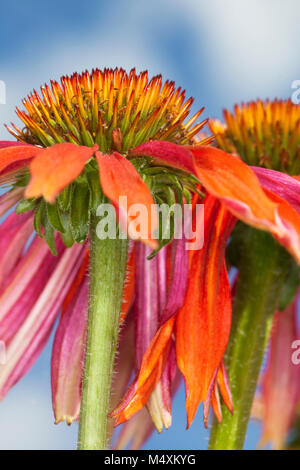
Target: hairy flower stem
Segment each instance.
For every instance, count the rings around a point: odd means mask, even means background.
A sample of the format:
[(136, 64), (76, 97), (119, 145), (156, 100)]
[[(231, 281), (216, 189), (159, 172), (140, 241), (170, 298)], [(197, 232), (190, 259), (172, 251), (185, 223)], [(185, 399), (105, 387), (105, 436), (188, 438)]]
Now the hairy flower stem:
[(78, 450), (102, 450), (107, 448), (107, 425), (110, 402), (111, 389), (114, 361), (117, 343), (120, 315), (126, 269), (128, 246), (128, 240), (109, 239), (99, 240), (96, 233), (96, 218), (92, 216), (90, 231), (90, 281), (87, 341), (86, 347), (79, 428), (78, 445)]
[(232, 329), (225, 360), (232, 392), (234, 408), (233, 417), (224, 405), (222, 409), (223, 419), (221, 423), (214, 422), (212, 430), (209, 448), (211, 450), (238, 450), (243, 448), (244, 441), (254, 396), (274, 313), (278, 305), (281, 290), (289, 267), (290, 257), (280, 245), (268, 234), (248, 227), (243, 233), (242, 240), (242, 249), (240, 253), (239, 276), (235, 297)]

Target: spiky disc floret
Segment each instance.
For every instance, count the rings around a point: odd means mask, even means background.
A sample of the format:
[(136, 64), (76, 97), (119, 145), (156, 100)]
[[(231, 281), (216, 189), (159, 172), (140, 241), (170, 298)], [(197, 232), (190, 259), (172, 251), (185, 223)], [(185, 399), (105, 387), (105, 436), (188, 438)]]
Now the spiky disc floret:
[(289, 100), (275, 100), (271, 103), (269, 100), (263, 101), (259, 100), (255, 102), (250, 102), (246, 104), (236, 105), (232, 114), (227, 110), (224, 111), (225, 124), (215, 120), (208, 123), (213, 134), (215, 134), (217, 143), (220, 148), (231, 153), (237, 153), (245, 161), (251, 165), (260, 166), (289, 173), (293, 175), (300, 173), (300, 107), (294, 104)]
[(137, 75), (133, 68), (128, 75), (123, 69), (115, 69), (93, 70), (91, 74), (87, 71), (81, 74), (75, 73), (70, 77), (66, 76), (61, 78), (61, 84), (51, 80), (51, 89), (46, 83), (41, 89), (41, 96), (35, 91), (22, 101), (26, 111), (17, 110), (18, 115), (25, 125), (25, 129), (21, 130), (13, 124), (8, 129), (18, 140), (28, 143), (45, 146), (50, 146), (56, 143), (68, 142), (89, 146), (98, 144), (102, 152), (113, 150), (123, 152), (150, 139), (166, 140), (180, 144), (189, 144), (207, 121), (195, 124), (204, 109), (196, 113), (188, 122), (184, 123), (190, 111), (193, 99), (185, 100), (185, 91), (175, 87), (174, 82), (166, 81), (163, 86), (161, 75), (149, 79), (146, 71)]

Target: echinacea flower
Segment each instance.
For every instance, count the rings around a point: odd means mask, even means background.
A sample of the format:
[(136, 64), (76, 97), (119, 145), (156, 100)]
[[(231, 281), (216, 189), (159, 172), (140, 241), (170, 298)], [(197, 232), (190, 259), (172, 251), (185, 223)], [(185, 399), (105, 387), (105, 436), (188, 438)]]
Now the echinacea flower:
[[(287, 365), (290, 349), (287, 336), (294, 330), (292, 315), (285, 313), (295, 309), (290, 304), (294, 303), (299, 281), (300, 268), (270, 239), (256, 235), (240, 223), (234, 231), (228, 252), (230, 260), (239, 271), (234, 309), (235, 323), (228, 349), (227, 362), (230, 366), (230, 379), (234, 401), (239, 407), (239, 412), (233, 421), (227, 416), (220, 427), (214, 426), (210, 448), (241, 448), (245, 434), (259, 373), (275, 312), (280, 310), (275, 319), (276, 326), (271, 341), (271, 350), (269, 372), (265, 375), (263, 396), (265, 401), (264, 443), (270, 438), (278, 446), (283, 437), (284, 429), (295, 418), (295, 404), (292, 395), (289, 405), (281, 406), (273, 400), (276, 394), (281, 401), (291, 391), (293, 397), (300, 384), (295, 379), (297, 373), (295, 369)], [(289, 219), (295, 221), (300, 211), (300, 189), (299, 185), (300, 157), (300, 135), (299, 131), (300, 117), (299, 107), (289, 100), (259, 101), (234, 106), (234, 113), (224, 110), (224, 124), (216, 120), (210, 122), (210, 129), (214, 133), (218, 147), (234, 155), (238, 154), (252, 168), (265, 192), (274, 202), (284, 201), (284, 205), (290, 212)], [(291, 372), (293, 385), (286, 384), (287, 389), (283, 390), (284, 383)], [(279, 356), (283, 364), (279, 372)], [(279, 325), (282, 325), (282, 335), (278, 332)], [(281, 415), (280, 421), (276, 406)]]
[[(82, 371), (87, 326), (88, 286), (86, 271), (89, 254), (90, 217), (94, 220), (98, 206), (106, 200), (116, 207), (120, 227), (126, 227), (130, 236), (130, 208), (136, 203), (143, 204), (148, 215), (154, 202), (169, 204), (191, 200), (205, 204), (204, 226), (205, 240), (203, 248), (187, 252), (184, 247), (184, 240), (174, 240), (165, 248), (166, 241), (154, 238), (153, 227), (160, 224), (154, 212), (154, 223), (144, 236), (135, 236), (136, 243), (134, 264), (136, 276), (134, 292), (130, 281), (123, 291), (123, 323), (132, 298), (135, 327), (134, 366), (137, 376), (121, 403), (113, 413), (117, 423), (125, 422), (146, 405), (158, 430), (170, 426), (172, 385), (176, 384), (179, 369), (184, 377), (186, 386), (188, 425), (192, 422), (200, 402), (204, 402), (204, 417), (207, 424), (210, 403), (220, 421), (221, 417), (219, 390), (228, 408), (232, 411), (232, 402), (225, 370), (222, 360), (228, 340), (231, 322), (231, 296), (225, 261), (226, 243), (237, 220), (269, 232), (300, 262), (300, 217), (286, 196), (280, 197), (271, 189), (265, 189), (253, 170), (239, 158), (207, 145), (211, 139), (201, 141), (196, 137), (206, 121), (195, 124), (202, 110), (185, 123), (193, 100), (185, 100), (185, 93), (167, 81), (163, 86), (160, 75), (149, 81), (146, 71), (136, 76), (134, 69), (127, 75), (123, 70), (115, 69), (73, 75), (41, 88), (42, 98), (35, 92), (22, 102), (27, 110), (16, 112), (26, 126), (22, 131), (14, 125), (8, 129), (20, 142), (2, 142), (0, 152), (0, 182), (13, 187), (1, 200), (1, 206), (5, 212), (19, 201), (16, 212), (8, 216), (1, 226), (1, 253), (14, 253), (4, 268), (3, 282), (0, 294), (2, 336), (7, 344), (7, 362), (0, 370), (0, 396), (4, 396), (12, 385), (20, 379), (38, 356), (47, 340), (61, 307), (62, 311), (53, 347), (52, 368), (52, 394), (56, 421), (77, 419), (79, 414)], [(151, 260), (146, 260), (151, 248), (156, 256)], [(32, 240), (33, 226), (37, 233)]]

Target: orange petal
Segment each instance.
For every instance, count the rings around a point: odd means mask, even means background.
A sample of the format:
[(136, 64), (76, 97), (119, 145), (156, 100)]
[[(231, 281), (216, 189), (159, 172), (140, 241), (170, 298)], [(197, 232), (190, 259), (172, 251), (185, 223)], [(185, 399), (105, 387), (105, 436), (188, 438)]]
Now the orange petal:
[(225, 404), (231, 413), (233, 413), (233, 404), (231, 392), (228, 380), (227, 374), (223, 361), (222, 362), (218, 371), (216, 380)]
[(128, 419), (145, 406), (150, 396), (161, 377), (168, 357), (171, 344), (174, 324), (175, 320), (175, 316), (173, 316), (159, 329), (149, 346), (144, 356), (141, 366), (140, 372), (133, 385), (126, 394), (121, 403), (114, 411), (111, 416), (117, 417), (116, 424), (120, 424)]
[(98, 146), (96, 145), (92, 148), (83, 146), (79, 146), (69, 143), (61, 143), (41, 150), (36, 157), (30, 164), (31, 179), (24, 195), (28, 198), (43, 196), (48, 202), (53, 203), (58, 193), (80, 175), (86, 163), (93, 155)]
[[(252, 169), (242, 161), (239, 157), (231, 155), (213, 147), (205, 146), (182, 146), (163, 141), (150, 141), (131, 150), (129, 155), (136, 156), (143, 155), (153, 157), (154, 161), (158, 160), (159, 163), (179, 168), (196, 175), (209, 193), (220, 199), (230, 212), (246, 223), (260, 229), (268, 231), (274, 235), (280, 243), (288, 249), (293, 243), (294, 233), (278, 215), (278, 205), (267, 196)], [(300, 253), (292, 251), (297, 260), (300, 261)]]
[[(177, 363), (185, 378), (186, 390), (186, 403), (188, 427), (193, 420), (198, 407), (201, 401), (205, 402), (210, 396), (215, 378), (227, 345), (231, 323), (231, 295), (225, 262), (225, 253), (226, 243), (235, 223), (236, 219), (212, 196), (208, 196), (205, 202), (205, 219), (204, 223), (205, 231), (205, 243), (201, 250), (190, 252), (190, 259), (189, 282), (184, 304), (177, 314), (176, 333)], [(213, 400), (216, 404), (216, 395)]]
[[(203, 146), (195, 148), (189, 147), (195, 158), (195, 164), (197, 171), (197, 175), (209, 193), (220, 199), (230, 212), (246, 223), (260, 229), (268, 231), (287, 249), (291, 252), (300, 264), (300, 233), (299, 229), (300, 223), (300, 216), (293, 210), (294, 224), (291, 218), (292, 212), (284, 202), (285, 210), (280, 202), (269, 196), (269, 193), (264, 191), (252, 169), (238, 158), (215, 148)], [(295, 236), (299, 240), (295, 241)]]
[(132, 303), (134, 295), (135, 281), (135, 247), (133, 246), (129, 254), (127, 264), (126, 270), (126, 274), (124, 286), (123, 297), (121, 309), (121, 314), (120, 319), (122, 323), (126, 317), (129, 309)]
[(119, 223), (128, 230), (130, 236), (133, 236), (130, 230), (131, 224), (135, 222), (136, 216), (131, 216), (130, 211), (134, 209), (133, 205), (138, 204), (142, 210), (136, 209), (139, 213), (138, 218), (143, 229), (139, 236), (137, 228), (134, 238), (141, 239), (154, 249), (158, 246), (157, 241), (152, 238), (152, 232), (157, 228), (157, 216), (156, 211), (151, 215), (151, 207), (155, 204), (150, 191), (135, 168), (127, 158), (115, 152), (109, 155), (96, 152), (97, 161), (99, 166), (101, 186), (105, 195), (112, 201), (119, 211)]
[(0, 148), (0, 175), (2, 176), (15, 169), (14, 167), (21, 168), (28, 165), (30, 159), (37, 155), (42, 149), (34, 146), (28, 145), (21, 145), (16, 143), (16, 145), (11, 145), (6, 147)]

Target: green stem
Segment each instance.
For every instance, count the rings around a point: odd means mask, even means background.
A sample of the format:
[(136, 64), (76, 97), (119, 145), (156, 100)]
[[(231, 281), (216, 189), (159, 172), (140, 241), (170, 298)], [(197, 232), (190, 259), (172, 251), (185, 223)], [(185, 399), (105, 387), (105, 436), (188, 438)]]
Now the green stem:
[(126, 269), (128, 246), (127, 240), (111, 239), (99, 240), (96, 233), (96, 218), (92, 217), (90, 232), (90, 276), (88, 322), (87, 340), (83, 381), (82, 388), (82, 395), (78, 441), (78, 450), (90, 450), (105, 449), (107, 444), (107, 425), (110, 402), (111, 387), (114, 361), (117, 343), (121, 307)]
[(234, 403), (233, 417), (226, 408), (222, 407), (223, 418), (221, 423), (214, 423), (212, 430), (209, 448), (211, 450), (242, 450), (246, 433), (252, 405), (266, 346), (268, 340), (273, 317), (278, 305), (280, 294), (289, 265), (290, 257), (280, 245), (267, 233), (248, 228), (242, 234), (243, 244), (239, 266), (239, 277), (234, 304), (232, 329), (225, 360)]

